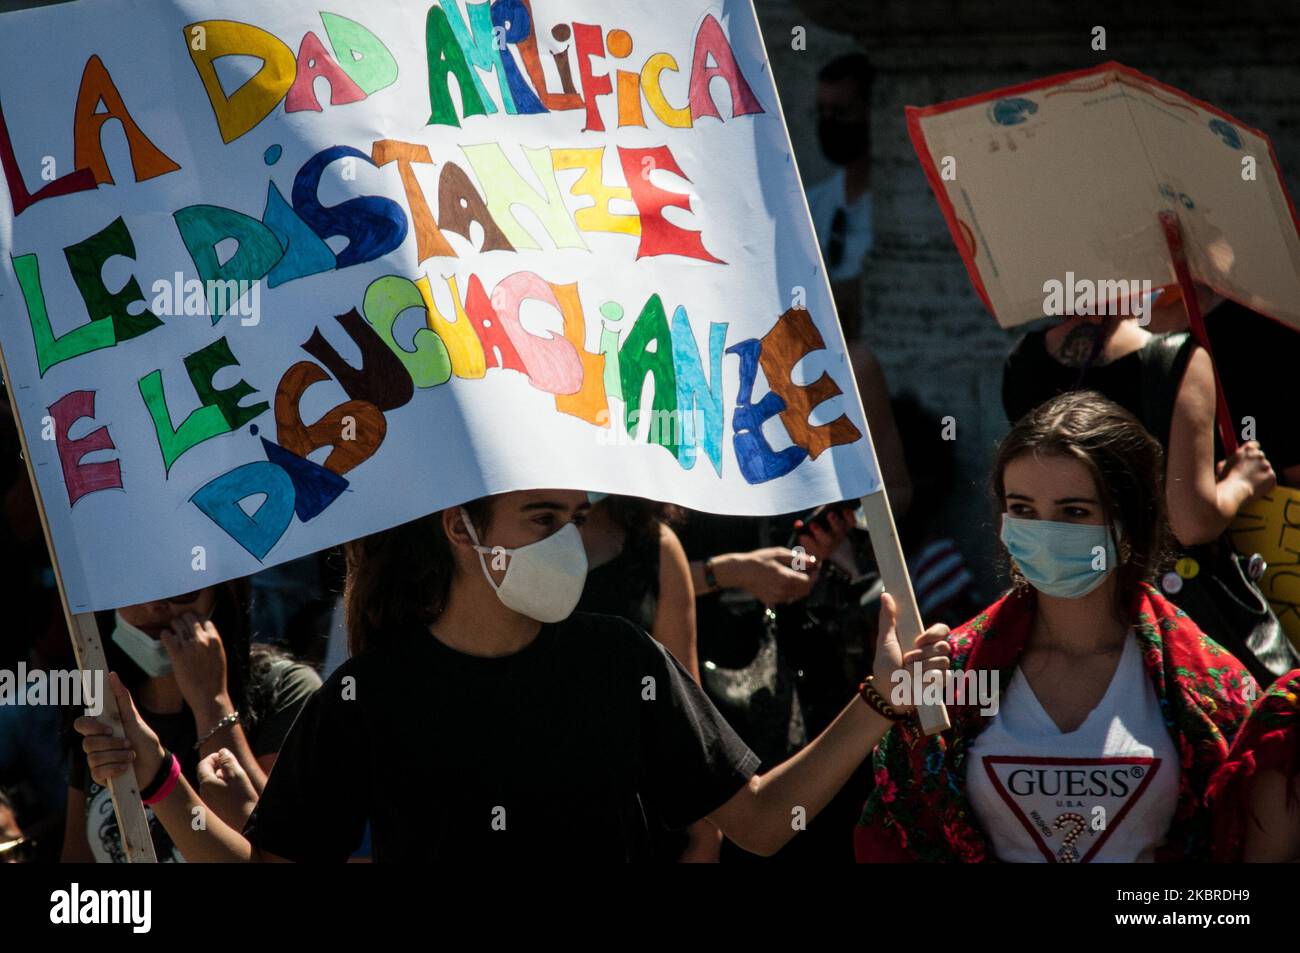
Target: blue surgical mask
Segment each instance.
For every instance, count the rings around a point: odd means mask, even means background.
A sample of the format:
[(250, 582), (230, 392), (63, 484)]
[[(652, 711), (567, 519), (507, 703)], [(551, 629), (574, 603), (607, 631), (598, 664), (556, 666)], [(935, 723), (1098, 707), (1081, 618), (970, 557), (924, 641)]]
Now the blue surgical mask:
[(1038, 590), (1049, 595), (1064, 598), (1080, 598), (1100, 586), (1116, 564), (1116, 551), (1110, 528), (1104, 524), (1075, 524), (1033, 519), (1018, 519), (1004, 513), (1000, 538), (1027, 581)]

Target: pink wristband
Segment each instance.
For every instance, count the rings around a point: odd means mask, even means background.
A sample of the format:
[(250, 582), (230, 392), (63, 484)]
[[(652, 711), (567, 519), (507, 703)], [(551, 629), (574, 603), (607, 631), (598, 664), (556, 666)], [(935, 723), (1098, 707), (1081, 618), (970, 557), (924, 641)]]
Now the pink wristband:
[(180, 760), (173, 754), (169, 753), (170, 763), (167, 776), (156, 792), (149, 797), (142, 799), (144, 805), (151, 805), (161, 801), (167, 797), (176, 786), (181, 775)]

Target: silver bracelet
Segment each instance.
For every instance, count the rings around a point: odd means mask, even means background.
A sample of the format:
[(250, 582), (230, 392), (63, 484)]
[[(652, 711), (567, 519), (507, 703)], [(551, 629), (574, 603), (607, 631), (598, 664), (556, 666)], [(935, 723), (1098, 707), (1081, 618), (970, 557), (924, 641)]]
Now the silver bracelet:
[(201, 746), (222, 729), (239, 723), (241, 719), (237, 710), (226, 715), (204, 736), (197, 741), (194, 746), (194, 750), (199, 750)]

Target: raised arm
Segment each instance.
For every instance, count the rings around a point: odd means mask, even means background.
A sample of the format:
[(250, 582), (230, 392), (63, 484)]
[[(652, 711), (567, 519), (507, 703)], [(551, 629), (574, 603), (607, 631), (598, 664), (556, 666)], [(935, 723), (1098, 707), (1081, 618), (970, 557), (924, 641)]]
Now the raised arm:
[[(893, 724), (860, 698), (855, 698), (819, 736), (791, 758), (762, 775), (752, 777), (747, 785), (708, 817), (742, 848), (768, 857), (791, 840), (797, 828), (792, 822), (801, 807), (804, 819), (810, 822), (829, 802)], [(914, 648), (903, 655), (896, 634), (896, 608), (891, 595), (882, 596), (882, 615), (874, 671), (877, 690), (888, 699), (894, 673), (921, 660), (924, 670), (946, 670), (949, 663), (948, 626), (931, 626), (917, 638)], [(915, 706), (903, 705), (899, 711), (910, 712)]]
[(1276, 477), (1256, 442), (1247, 442), (1216, 471), (1214, 457), (1215, 385), (1210, 357), (1204, 349), (1198, 347), (1193, 353), (1177, 395), (1170, 432), (1167, 461), (1166, 488), (1170, 528), (1183, 547), (1212, 541), (1222, 534), (1245, 502), (1268, 492), (1276, 483)]
[(200, 757), (207, 757), (225, 748), (232, 752), (258, 793), (264, 789), (267, 775), (254, 756), (242, 725), (228, 717), (238, 714), (246, 719), (247, 712), (237, 713), (228, 689), (228, 668), (221, 637), (211, 620), (201, 619), (193, 613), (186, 613), (172, 621), (172, 630), (163, 633), (161, 640), (171, 660), (178, 686), (195, 719), (196, 733), (201, 742)]
[[(771, 606), (790, 602), (807, 597), (815, 580), (813, 573), (818, 564), (814, 556), (803, 557), (804, 570), (794, 568), (796, 554), (786, 547), (767, 547), (743, 553), (729, 553), (691, 562), (690, 569), (695, 596), (700, 597), (722, 589), (744, 589), (765, 605)], [(710, 585), (706, 566), (711, 568), (717, 585)]]
[[(163, 763), (166, 754), (156, 735), (139, 716), (129, 693), (114, 672), (109, 674), (109, 682), (122, 716), (124, 737), (115, 737), (109, 724), (100, 718), (84, 716), (77, 719), (73, 727), (81, 734), (92, 778), (101, 785), (133, 768), (142, 789), (153, 781)], [(151, 805), (153, 812), (185, 858), (192, 862), (267, 862), (283, 860), (258, 850), (245, 838), (206, 807), (185, 778), (181, 776), (169, 794)]]

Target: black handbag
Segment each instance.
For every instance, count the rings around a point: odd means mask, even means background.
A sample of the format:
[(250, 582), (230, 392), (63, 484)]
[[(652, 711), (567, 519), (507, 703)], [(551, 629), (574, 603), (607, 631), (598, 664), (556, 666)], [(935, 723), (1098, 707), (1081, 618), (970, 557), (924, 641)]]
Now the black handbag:
[(1197, 573), (1187, 579), (1175, 573), (1164, 576), (1161, 588), (1204, 632), (1235, 655), (1264, 687), (1282, 675), (1300, 666), (1300, 657), (1252, 575), (1252, 561), (1261, 575), (1263, 565), (1256, 556), (1247, 556), (1235, 551), (1225, 536), (1214, 542), (1188, 550), (1184, 557), (1197, 561)]
[(805, 745), (808, 740), (794, 672), (780, 651), (775, 613), (752, 599), (752, 606), (736, 600), (726, 607), (732, 622), (724, 631), (701, 632), (699, 651), (701, 659), (700, 673), (704, 689), (725, 719), (760, 758), (764, 767), (775, 766)]

